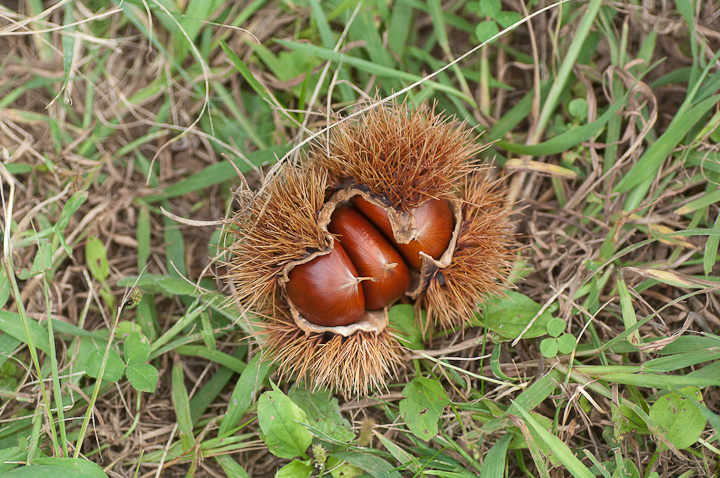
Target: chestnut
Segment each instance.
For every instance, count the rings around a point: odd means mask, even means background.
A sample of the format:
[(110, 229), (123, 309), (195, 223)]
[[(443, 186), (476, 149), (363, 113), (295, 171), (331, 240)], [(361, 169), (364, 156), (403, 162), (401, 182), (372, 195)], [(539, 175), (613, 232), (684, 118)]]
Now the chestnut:
[(337, 235), (339, 240), (360, 276), (368, 279), (361, 282), (365, 300), (365, 307), (369, 310), (381, 309), (399, 299), (409, 288), (411, 279), (409, 271), (401, 256), (390, 243), (362, 214), (346, 206), (340, 206), (334, 212), (328, 229), (331, 233)]
[(415, 220), (416, 232), (413, 240), (405, 244), (399, 243), (395, 240), (387, 212), (382, 208), (371, 203), (359, 196), (354, 196), (354, 205), (374, 224), (379, 228), (398, 250), (413, 269), (420, 270), (422, 266), (420, 251), (438, 260), (448, 247), (453, 232), (454, 220), (448, 201), (439, 199), (430, 199), (411, 211)]
[(336, 242), (330, 253), (316, 257), (310, 261), (297, 265), (289, 272), (286, 287), (287, 295), (300, 313), (308, 320), (317, 325), (331, 327), (349, 325), (358, 321), (365, 311), (365, 300), (356, 269), (341, 245)]

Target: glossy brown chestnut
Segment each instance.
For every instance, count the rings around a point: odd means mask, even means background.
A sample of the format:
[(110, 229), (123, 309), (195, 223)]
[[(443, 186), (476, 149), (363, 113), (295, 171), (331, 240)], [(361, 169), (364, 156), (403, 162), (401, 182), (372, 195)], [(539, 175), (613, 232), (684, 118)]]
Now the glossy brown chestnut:
[(365, 307), (369, 310), (381, 309), (399, 299), (409, 289), (411, 278), (408, 268), (397, 251), (378, 229), (377, 229), (359, 212), (346, 206), (336, 208), (333, 214), (328, 228), (331, 233), (337, 235), (339, 240), (356, 269), (360, 277), (373, 278), (372, 280), (365, 280), (361, 283), (365, 299)]
[(378, 227), (399, 251), (410, 266), (417, 271), (421, 268), (422, 262), (419, 253), (421, 251), (429, 255), (435, 259), (439, 259), (448, 246), (453, 232), (454, 218), (448, 202), (444, 200), (433, 199), (424, 203), (412, 211), (415, 218), (416, 232), (415, 238), (406, 244), (399, 243), (395, 241), (387, 211), (367, 201), (358, 195), (353, 200), (355, 206), (374, 224)]
[(365, 301), (356, 270), (342, 246), (336, 242), (332, 251), (325, 255), (319, 256), (308, 262), (296, 266), (289, 272), (286, 290), (289, 298), (304, 318), (317, 325), (330, 327), (348, 325), (357, 322), (363, 314), (365, 309)]

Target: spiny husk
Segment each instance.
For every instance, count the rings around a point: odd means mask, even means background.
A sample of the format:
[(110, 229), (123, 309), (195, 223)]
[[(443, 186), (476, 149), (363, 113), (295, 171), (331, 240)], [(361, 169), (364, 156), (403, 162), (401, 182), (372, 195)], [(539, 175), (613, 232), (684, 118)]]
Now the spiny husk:
[(327, 186), (327, 173), (314, 167), (285, 166), (280, 173), (267, 183), (263, 193), (254, 198), (247, 209), (226, 222), (237, 241), (229, 248), (233, 256), (226, 279), (235, 286), (234, 301), (261, 319), (260, 323), (255, 323), (256, 336), (262, 344), (265, 359), (277, 364), (281, 377), (307, 380), (314, 388), (326, 386), (348, 395), (355, 393), (367, 394), (370, 389), (385, 387), (388, 376), (395, 376), (405, 351), (387, 328), (387, 311), (367, 311), (365, 320), (351, 326), (339, 327), (320, 327), (305, 320), (289, 302), (282, 285), (291, 268), (330, 251), (335, 241), (326, 229), (337, 201), (325, 201)]
[(452, 261), (447, 267), (436, 270), (429, 283), (423, 302), (429, 320), (442, 328), (452, 328), (463, 325), (469, 321), (477, 311), (479, 304), (508, 287), (507, 277), (510, 272), (517, 247), (513, 238), (512, 225), (509, 219), (510, 212), (504, 205), (504, 191), (498, 182), (490, 179), (486, 170), (480, 170), (470, 176), (465, 178), (459, 195), (463, 201), (462, 213), (463, 219)]
[(472, 159), (483, 147), (472, 141), (471, 130), (435, 113), (431, 108), (422, 107), (410, 112), (404, 104), (389, 103), (379, 105), (360, 116), (356, 121), (342, 123), (331, 130), (327, 143), (317, 145), (311, 150), (310, 160), (326, 169), (335, 180), (344, 183), (350, 182), (365, 186), (373, 193), (381, 197), (392, 207), (400, 211), (406, 211), (419, 205), (429, 199), (447, 197), (456, 193), (460, 180), (474, 169)]
[(307, 381), (312, 388), (329, 387), (337, 390), (346, 395), (360, 394), (365, 396), (372, 389), (386, 388), (387, 378), (395, 375), (402, 364), (405, 350), (387, 328), (380, 333), (358, 331), (347, 337), (336, 334), (308, 333), (302, 331), (288, 314), (277, 313), (264, 324), (258, 335), (263, 339), (264, 347), (263, 353), (277, 364), (281, 378), (296, 378)]
[(417, 232), (411, 210), (432, 198), (450, 201), (456, 223), (448, 250), (437, 260), (425, 255), (422, 268), (416, 275), (406, 297), (428, 310), (428, 322), (444, 328), (460, 326), (473, 317), (479, 303), (502, 289), (513, 258), (514, 246), (508, 214), (502, 203), (503, 191), (489, 179), (486, 171), (478, 171), (472, 157), (483, 147), (477, 146), (467, 129), (442, 118), (426, 107), (409, 113), (404, 105), (389, 104), (367, 112), (355, 122), (342, 123), (332, 130), (328, 144), (314, 146), (306, 166), (287, 166), (267, 183), (245, 212), (226, 222), (239, 240), (229, 249), (234, 255), (227, 278), (236, 288), (235, 301), (263, 317), (258, 334), (266, 358), (278, 364), (280, 375), (308, 381), (313, 387), (329, 387), (346, 394), (367, 394), (371, 389), (384, 387), (389, 376), (396, 375), (406, 353), (387, 326), (387, 310), (367, 312), (382, 321), (364, 320), (345, 328), (319, 327), (303, 319), (284, 293), (284, 284), (292, 267), (331, 251), (335, 240), (326, 229), (335, 208), (358, 194), (388, 212), (396, 240), (407, 244)]
[(327, 232), (318, 224), (318, 215), (323, 205), (327, 181), (327, 173), (314, 169), (297, 166), (286, 166), (250, 204), (247, 209), (226, 222), (230, 233), (238, 239), (229, 249), (233, 256), (226, 279), (234, 285), (236, 289), (233, 299), (239, 304), (247, 308), (263, 309), (274, 306), (266, 303), (275, 301), (278, 280), (284, 267), (290, 262), (300, 260), (308, 255), (308, 250), (328, 250), (332, 240)]

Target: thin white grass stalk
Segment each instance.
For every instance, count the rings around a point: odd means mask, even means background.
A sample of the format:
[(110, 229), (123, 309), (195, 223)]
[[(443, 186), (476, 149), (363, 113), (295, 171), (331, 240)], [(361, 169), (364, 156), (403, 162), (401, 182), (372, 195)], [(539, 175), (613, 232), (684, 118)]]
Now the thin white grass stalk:
[(60, 451), (57, 439), (54, 420), (51, 410), (51, 406), (48, 394), (45, 387), (37, 352), (28, 324), (28, 319), (21, 295), (15, 276), (14, 267), (12, 259), (12, 249), (10, 243), (10, 233), (14, 203), (15, 186), (13, 177), (10, 174), (4, 164), (0, 163), (0, 174), (9, 185), (9, 196), (6, 203), (4, 189), (2, 193), (3, 208), (5, 213), (4, 222), (5, 229), (3, 235), (4, 239), (3, 250), (3, 261), (5, 265), (5, 272), (11, 285), (12, 294), (20, 316), (27, 342), (26, 341), (38, 378), (42, 396), (45, 403), (45, 409), (50, 427), (53, 446), (58, 456)]
[[(54, 27), (39, 30), (23, 31), (10, 31), (6, 32), (0, 29), (0, 37), (8, 36), (23, 36), (40, 34), (53, 32), (80, 25), (104, 18), (122, 12), (122, 10), (118, 8), (98, 15), (65, 25), (58, 25)], [(22, 24), (19, 22), (15, 22), (16, 26)]]
[(163, 449), (163, 453), (160, 460), (156, 474), (155, 473), (156, 478), (160, 478), (161, 474), (167, 455), (172, 444), (174, 438), (179, 428), (177, 422), (176, 422), (170, 434), (165, 447)]
[[(74, 0), (61, 0), (56, 4), (39, 13), (39, 14), (33, 17), (29, 17), (22, 21), (14, 23), (15, 28), (10, 28), (14, 26), (13, 25), (0, 29), (0, 36), (3, 36), (3, 32), (8, 31), (12, 31), (15, 29), (23, 27), (35, 22), (39, 21), (44, 18), (50, 15), (54, 11)], [(36, 31), (31, 32), (36, 34)]]
[[(95, 37), (87, 33), (77, 31), (73, 32), (68, 32), (62, 31), (61, 34), (69, 36), (88, 42), (111, 48), (116, 49), (120, 42), (119, 40), (105, 39)], [(9, 11), (0, 5), (0, 17), (16, 26), (20, 24), (14, 19), (22, 16), (15, 12)], [(42, 38), (41, 41), (51, 48), (56, 54), (60, 55), (61, 53), (59, 49), (48, 41)], [(30, 31), (24, 32), (29, 35), (43, 32), (36, 30), (29, 30), (27, 26), (21, 25), (22, 26)], [(99, 17), (95, 16), (87, 20), (94, 20)], [(64, 28), (73, 25), (65, 25)], [(49, 21), (44, 23), (52, 24)]]
[(474, 378), (492, 383), (497, 385), (501, 385), (516, 390), (521, 390), (525, 388), (526, 384), (519, 384), (519, 385), (506, 382), (489, 377), (479, 375), (457, 366), (444, 362), (439, 359), (426, 354), (419, 354), (424, 358), (432, 361), (443, 367), (445, 367), (470, 376)]
[(282, 163), (290, 157), (298, 150), (307, 144), (324, 134), (331, 129), (345, 122), (362, 115), (366, 112), (381, 105), (389, 102), (431, 79), (465, 59), (503, 35), (526, 23), (532, 18), (571, 0), (560, 0), (531, 14), (496, 34), (481, 44), (473, 48), (444, 66), (411, 84), (395, 93), (384, 98), (361, 109), (316, 132), (295, 146), (278, 161), (268, 173), (266, 180), (258, 192), (262, 193), (270, 181), (269, 181), (282, 167)]

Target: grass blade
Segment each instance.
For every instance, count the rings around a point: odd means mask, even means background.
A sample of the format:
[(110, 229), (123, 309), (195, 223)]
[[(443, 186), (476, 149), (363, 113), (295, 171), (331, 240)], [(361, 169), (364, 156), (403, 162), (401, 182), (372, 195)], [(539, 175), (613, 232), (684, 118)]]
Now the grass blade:
[(523, 408), (514, 403), (514, 407), (522, 417), (524, 422), (535, 431), (550, 448), (553, 456), (559, 460), (574, 477), (579, 478), (594, 478), (594, 476), (589, 470), (562, 441), (550, 433), (533, 418), (531, 414)]
[(193, 431), (189, 400), (187, 391), (184, 381), (184, 374), (181, 361), (176, 361), (172, 369), (172, 396), (173, 406), (175, 411), (177, 424), (180, 431), (180, 436), (183, 446), (184, 451), (190, 450), (196, 443)]

